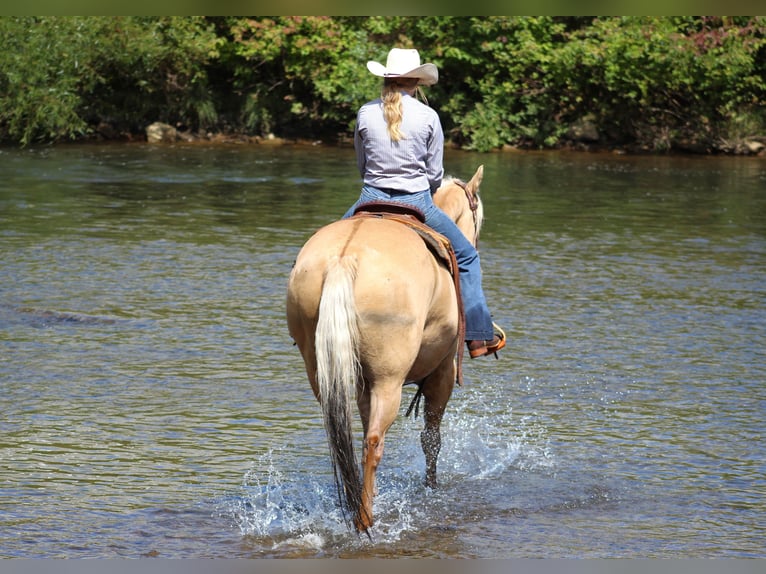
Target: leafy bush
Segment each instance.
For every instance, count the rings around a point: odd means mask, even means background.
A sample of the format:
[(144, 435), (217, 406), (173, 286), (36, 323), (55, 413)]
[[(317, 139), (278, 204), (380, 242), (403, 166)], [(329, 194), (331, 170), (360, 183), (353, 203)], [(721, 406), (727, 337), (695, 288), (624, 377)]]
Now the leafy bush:
[(757, 66), (758, 54), (764, 50), (764, 22), (756, 19), (747, 22), (755, 36), (733, 23), (718, 19), (629, 17), (625, 18), (598, 18), (589, 27), (575, 31), (560, 49), (562, 74), (568, 76), (567, 91), (577, 104), (569, 114), (595, 113), (597, 122), (612, 140), (632, 141), (645, 148), (660, 151), (669, 149), (679, 142), (697, 138), (702, 146), (712, 147), (717, 136), (714, 127), (726, 124), (733, 111), (763, 106), (766, 89), (766, 79)]
[(305, 17), (0, 17), (0, 140), (26, 144), (82, 137), (104, 122), (119, 131), (141, 132), (148, 123), (159, 120), (191, 130), (210, 129), (305, 138), (349, 138), (358, 106), (377, 95), (381, 81), (367, 72), (364, 63), (371, 58), (383, 62), (390, 47), (415, 47), (439, 67), (440, 83), (427, 90), (430, 103), (438, 110), (448, 138), (464, 147), (484, 151), (507, 145), (545, 149), (567, 144), (571, 128), (585, 121), (600, 134), (600, 142), (657, 151), (683, 148), (707, 151), (738, 151), (749, 137), (766, 141), (766, 17), (448, 17)]
[(373, 94), (377, 84), (361, 65), (373, 51), (357, 18), (333, 18), (321, 16), (281, 16), (234, 19), (230, 21), (230, 34), (233, 47), (230, 65), (236, 79), (234, 87), (243, 97), (243, 121), (248, 128), (264, 132), (279, 131), (284, 135), (311, 137), (311, 133), (348, 131), (352, 129), (357, 107)]
[(209, 24), (203, 18), (77, 17), (1, 17), (0, 22), (0, 139), (17, 141), (24, 145), (39, 140), (47, 141), (79, 137), (87, 133), (100, 121), (108, 121), (120, 127), (135, 130), (156, 119), (201, 125), (216, 119), (207, 91), (205, 65), (216, 56), (219, 41), (211, 32)]
[(601, 17), (597, 18), (509, 17), (465, 18), (459, 34), (453, 27), (443, 41), (444, 69), (461, 68), (465, 76), (465, 90), (449, 94), (442, 108), (453, 118), (452, 137), (467, 147), (484, 151), (506, 144), (541, 148), (562, 145), (570, 126), (586, 116), (596, 123), (605, 141), (659, 151), (681, 147), (711, 150), (717, 149), (727, 130), (746, 121), (734, 121), (738, 114), (744, 117), (752, 132), (763, 135), (766, 129), (763, 119), (766, 112), (766, 20), (762, 17), (730, 19), (716, 18)]

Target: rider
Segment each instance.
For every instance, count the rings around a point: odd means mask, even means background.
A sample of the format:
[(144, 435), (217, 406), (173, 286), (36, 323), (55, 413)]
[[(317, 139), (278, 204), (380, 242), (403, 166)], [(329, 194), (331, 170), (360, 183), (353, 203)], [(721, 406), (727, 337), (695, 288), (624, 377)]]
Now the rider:
[(389, 52), (385, 66), (370, 60), (366, 66), (372, 74), (384, 78), (381, 97), (362, 106), (358, 112), (354, 140), (358, 166), (364, 184), (359, 198), (343, 217), (350, 217), (358, 205), (370, 201), (392, 201), (412, 205), (424, 213), (426, 224), (449, 239), (455, 252), (458, 264), (466, 325), (465, 338), (471, 358), (492, 354), (503, 348), (506, 343), (502, 330), (496, 334), (481, 284), (481, 270), (478, 252), (449, 217), (433, 203), (432, 195), (441, 184), (444, 173), (442, 161), (444, 138), (439, 118), (434, 110), (414, 97), (417, 92), (422, 97), (419, 85), (432, 85), (438, 82), (438, 70), (432, 62), (421, 65), (418, 50), (393, 48)]

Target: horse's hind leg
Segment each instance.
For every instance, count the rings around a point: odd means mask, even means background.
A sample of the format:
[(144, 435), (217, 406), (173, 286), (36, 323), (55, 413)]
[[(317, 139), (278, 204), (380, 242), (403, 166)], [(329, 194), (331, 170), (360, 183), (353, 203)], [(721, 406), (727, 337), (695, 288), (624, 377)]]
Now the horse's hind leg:
[(401, 400), (401, 385), (396, 380), (386, 381), (378, 380), (371, 390), (369, 383), (358, 399), (358, 405), (362, 420), (364, 433), (363, 453), (362, 458), (363, 482), (362, 503), (359, 515), (355, 521), (358, 530), (366, 530), (373, 525), (373, 500), (376, 493), (376, 471), (383, 457), (385, 434), (396, 418)]
[(454, 386), (456, 372), (454, 362), (450, 360), (444, 362), (438, 369), (424, 380), (423, 387), (425, 424), (421, 436), (421, 444), (425, 456), (426, 468), (425, 484), (429, 487), (437, 487), (437, 461), (441, 446), (441, 440), (440, 425)]

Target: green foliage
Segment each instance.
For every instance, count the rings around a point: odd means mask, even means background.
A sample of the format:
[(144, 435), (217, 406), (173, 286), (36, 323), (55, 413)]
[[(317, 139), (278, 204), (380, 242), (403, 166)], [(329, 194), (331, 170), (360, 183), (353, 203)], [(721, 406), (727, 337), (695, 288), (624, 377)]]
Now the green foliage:
[(56, 139), (63, 136), (75, 136), (85, 131), (87, 125), (76, 113), (81, 99), (79, 88), (87, 71), (80, 75), (81, 63), (78, 55), (83, 46), (81, 30), (83, 23), (78, 20), (60, 22), (29, 17), (19, 18), (6, 18), (0, 18), (0, 128), (3, 139), (14, 139), (25, 145), (37, 137), (48, 139)]
[(94, 21), (91, 30), (90, 64), (100, 79), (89, 94), (96, 106), (87, 105), (89, 120), (101, 119), (128, 128), (139, 129), (154, 120), (200, 128), (211, 126), (218, 120), (208, 82), (206, 66), (217, 58), (220, 41), (203, 18), (181, 17), (150, 18), (146, 17), (127, 17), (123, 18), (103, 18)]
[(373, 92), (377, 84), (359, 63), (365, 61), (371, 50), (358, 18), (333, 18), (321, 16), (282, 16), (271, 18), (263, 17), (231, 20), (230, 31), (233, 45), (235, 89), (245, 97), (244, 110), (244, 121), (249, 128), (270, 132), (279, 127), (283, 133), (306, 137), (324, 131), (347, 131), (351, 128), (356, 110)]
[(573, 66), (581, 72), (570, 76), (570, 90), (580, 98), (574, 113), (595, 112), (600, 125), (616, 138), (632, 141), (652, 150), (668, 150), (677, 141), (693, 137), (706, 139), (705, 145), (711, 146), (717, 136), (711, 125), (724, 125), (734, 110), (763, 106), (766, 84), (762, 69), (757, 69), (758, 55), (764, 52), (764, 21), (753, 20), (747, 23), (753, 34), (722, 19), (632, 17), (596, 19), (588, 28), (575, 32), (562, 48), (568, 70)]
[(484, 64), (476, 67), (466, 79), (471, 91), (478, 95), (476, 104), (464, 110), (464, 118), (459, 127), (467, 147), (484, 151), (508, 143), (537, 147), (548, 145), (566, 128), (558, 120), (560, 101), (556, 85), (557, 77), (552, 74), (555, 57), (556, 38), (562, 33), (563, 25), (548, 17), (491, 17), (471, 19), (471, 30), (465, 35), (472, 40), (462, 50), (473, 52), (473, 57)]
[(138, 129), (154, 119), (202, 124), (215, 119), (207, 90), (205, 66), (215, 56), (219, 41), (202, 18), (76, 17), (0, 17), (0, 139), (17, 141), (23, 145), (39, 140), (47, 141), (78, 137), (88, 132), (101, 120), (130, 129)]
[[(443, 106), (455, 123), (450, 135), (467, 147), (484, 151), (506, 144), (528, 147), (552, 147), (563, 143), (570, 126), (584, 117), (592, 118), (607, 141), (662, 151), (694, 142), (697, 148), (715, 149), (735, 113), (746, 113), (752, 126), (763, 116), (766, 81), (764, 66), (766, 53), (765, 18), (661, 18), (635, 17), (615, 18), (491, 17), (462, 19), (460, 35), (451, 30), (452, 40), (443, 39), (446, 70), (457, 60), (465, 75), (460, 94), (448, 93)], [(761, 121), (757, 133), (764, 134), (766, 127)]]
[(536, 148), (566, 145), (571, 127), (586, 119), (598, 130), (602, 142), (659, 151), (681, 148), (726, 151), (741, 149), (743, 138), (766, 137), (766, 17), (451, 17), (359, 17), (0, 17), (0, 140), (23, 144), (83, 137), (105, 123), (120, 131), (139, 132), (150, 122), (160, 120), (193, 130), (208, 129), (305, 138), (349, 138), (358, 106), (377, 95), (381, 81), (366, 71), (366, 60), (384, 61), (391, 46), (419, 48), (422, 58), (439, 66), (440, 82), (427, 90), (429, 101), (439, 112), (448, 138), (463, 147), (484, 151), (507, 145)]

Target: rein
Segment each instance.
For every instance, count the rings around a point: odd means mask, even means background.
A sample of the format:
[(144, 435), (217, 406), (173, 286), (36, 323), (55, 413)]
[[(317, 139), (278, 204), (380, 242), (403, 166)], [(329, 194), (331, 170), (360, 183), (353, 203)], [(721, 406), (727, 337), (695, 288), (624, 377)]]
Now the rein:
[(477, 219), (478, 197), (470, 193), (465, 182), (459, 179), (453, 179), (453, 183), (454, 183), (464, 190), (473, 218), (474, 236), (474, 247), (478, 249), (478, 223)]

